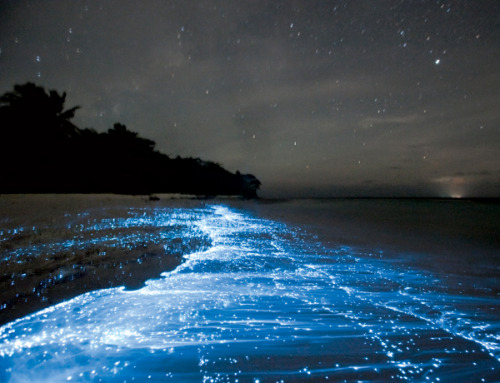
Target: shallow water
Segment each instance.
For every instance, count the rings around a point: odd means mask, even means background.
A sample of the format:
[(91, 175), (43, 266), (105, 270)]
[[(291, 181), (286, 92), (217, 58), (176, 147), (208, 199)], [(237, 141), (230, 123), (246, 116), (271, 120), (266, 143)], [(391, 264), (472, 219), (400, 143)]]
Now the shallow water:
[(161, 278), (148, 281), (145, 287), (135, 290), (115, 288), (90, 292), (0, 327), (0, 381), (10, 382), (37, 381), (176, 381), (237, 382), (352, 381), (498, 381), (500, 377), (500, 318), (496, 278), (473, 282), (454, 275), (437, 274), (402, 263), (390, 262), (375, 250), (371, 253), (340, 245), (327, 247), (309, 234), (276, 221), (261, 219), (226, 205), (215, 204), (204, 208), (186, 209), (184, 214), (167, 209), (153, 209), (145, 214), (166, 223), (172, 220), (184, 227), (193, 227), (188, 233), (209, 237), (211, 245), (207, 250), (186, 254), (185, 262)]
[[(94, 199), (107, 203), (99, 207), (92, 206), (95, 202), (72, 196), (58, 197), (64, 201), (68, 199), (69, 204), (55, 202), (45, 196), (25, 196), (24, 201), (38, 204), (46, 202), (48, 206), (37, 206), (35, 211), (45, 210), (42, 214), (33, 216), (17, 210), (5, 215), (6, 205), (0, 203), (0, 216), (5, 216), (0, 228), (0, 325), (20, 317), (88, 291), (119, 286), (130, 288), (143, 287), (146, 280), (160, 277), (161, 272), (173, 269), (180, 264), (182, 255), (210, 247), (209, 238), (191, 224), (190, 220), (196, 220), (197, 208), (177, 209), (173, 206), (157, 209), (137, 198), (111, 198), (107, 201), (99, 196)], [(86, 208), (74, 206), (79, 200)], [(10, 202), (18, 202), (15, 198), (9, 198)], [(18, 203), (13, 206), (23, 207)]]

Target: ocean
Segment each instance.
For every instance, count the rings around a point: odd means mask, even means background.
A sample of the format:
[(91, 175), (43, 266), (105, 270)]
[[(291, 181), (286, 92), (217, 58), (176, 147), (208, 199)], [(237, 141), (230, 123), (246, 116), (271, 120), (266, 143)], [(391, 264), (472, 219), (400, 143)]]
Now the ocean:
[(412, 381), (437, 382), (500, 382), (500, 241), (499, 237), (500, 205), (494, 201), (353, 199), (266, 201), (244, 201), (228, 199), (196, 200), (118, 196), (0, 196), (0, 235), (2, 275), (0, 346), (0, 382), (123, 382), (140, 381), (205, 382), (393, 382)]

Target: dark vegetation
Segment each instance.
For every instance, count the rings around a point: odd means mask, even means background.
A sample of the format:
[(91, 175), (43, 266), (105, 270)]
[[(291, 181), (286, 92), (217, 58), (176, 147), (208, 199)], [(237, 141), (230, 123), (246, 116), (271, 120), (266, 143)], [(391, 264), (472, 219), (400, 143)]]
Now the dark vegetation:
[(2, 166), (2, 175), (0, 181), (0, 193), (116, 193), (131, 194), (178, 193), (210, 196), (221, 195), (240, 195), (247, 198), (255, 198), (260, 185), (259, 179), (249, 174), (231, 173), (216, 163), (194, 158), (172, 158), (155, 150), (155, 142), (140, 136), (118, 122), (105, 133), (99, 133), (92, 129), (76, 127), (71, 121), (79, 107), (64, 109), (66, 93), (60, 94), (54, 90), (46, 92), (44, 88), (31, 83), (21, 85), (15, 85), (13, 91), (6, 93), (0, 97), (0, 158)]

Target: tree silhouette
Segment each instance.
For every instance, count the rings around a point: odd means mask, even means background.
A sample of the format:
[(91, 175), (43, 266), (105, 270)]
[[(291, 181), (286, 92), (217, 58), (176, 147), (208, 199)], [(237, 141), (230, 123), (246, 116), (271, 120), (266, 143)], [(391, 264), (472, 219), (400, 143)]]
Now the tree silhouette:
[[(63, 158), (67, 159), (71, 155), (73, 139), (79, 135), (80, 131), (71, 121), (78, 107), (64, 108), (66, 93), (60, 94), (54, 90), (47, 92), (43, 88), (31, 83), (20, 85), (15, 85), (13, 91), (6, 93), (0, 97), (0, 159), (5, 173), (1, 184), (7, 184), (7, 191), (45, 191), (54, 178), (60, 177), (69, 166), (69, 162), (58, 163)], [(58, 168), (56, 172), (47, 170), (54, 169)], [(38, 185), (35, 189), (32, 185)]]
[(128, 130), (126, 126), (119, 123), (115, 123), (112, 128), (108, 130), (107, 134), (109, 142), (113, 142), (117, 149), (124, 153), (139, 155), (150, 155), (154, 150), (155, 142), (151, 140), (139, 137), (138, 133)]
[(216, 163), (195, 158), (171, 158), (155, 150), (155, 142), (141, 137), (122, 124), (116, 123), (106, 133), (98, 133), (92, 129), (80, 129), (71, 122), (79, 106), (64, 110), (66, 93), (60, 94), (56, 90), (47, 91), (32, 83), (15, 85), (13, 91), (0, 96), (0, 157), (4, 176), (0, 184), (0, 193), (51, 192), (79, 192), (98, 193), (107, 192), (137, 194), (146, 194), (164, 192), (183, 193), (214, 196), (224, 194), (255, 198), (261, 183), (252, 175), (232, 174)]
[(31, 83), (27, 83), (23, 85), (15, 85), (13, 91), (5, 93), (0, 99), (0, 112), (2, 115), (2, 122), (7, 123), (1, 129), (19, 129), (19, 133), (28, 133), (35, 137), (46, 137), (47, 135), (59, 138), (71, 138), (78, 134), (78, 129), (71, 121), (80, 106), (76, 106), (64, 111), (64, 105), (66, 98), (65, 91), (61, 96), (57, 91), (52, 90), (47, 93), (43, 88)]

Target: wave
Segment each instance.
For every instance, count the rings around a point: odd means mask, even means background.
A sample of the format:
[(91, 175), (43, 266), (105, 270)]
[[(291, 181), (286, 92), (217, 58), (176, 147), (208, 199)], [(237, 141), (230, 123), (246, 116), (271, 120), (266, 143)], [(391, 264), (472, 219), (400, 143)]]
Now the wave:
[(173, 270), (162, 274), (162, 278), (149, 280), (143, 288), (132, 290), (114, 288), (90, 292), (15, 321), (0, 328), (1, 381), (17, 382), (32, 379), (37, 381), (74, 380), (80, 381), (153, 380), (234, 382), (239, 381), (331, 381), (354, 380), (385, 381), (425, 380), (494, 381), (498, 376), (500, 350), (498, 336), (498, 317), (493, 310), (498, 305), (494, 297), (451, 294), (446, 282), (429, 273), (385, 262), (347, 247), (327, 248), (306, 233), (280, 223), (256, 218), (220, 204), (191, 212), (188, 208), (173, 215), (162, 212), (166, 225), (183, 223), (190, 227), (189, 235), (206, 237), (210, 247), (184, 255), (184, 261)]
[(14, 316), (45, 307), (88, 291), (124, 285), (128, 288), (141, 288), (147, 279), (158, 277), (162, 271), (173, 269), (182, 262), (183, 255), (209, 248), (211, 244), (208, 237), (191, 224), (201, 213), (197, 210), (133, 208), (101, 208), (88, 210), (75, 214), (66, 214), (61, 220), (26, 226), (14, 226), (0, 231), (0, 243), (2, 250), (0, 287), (2, 302), (0, 309), (0, 323), (5, 322)]

